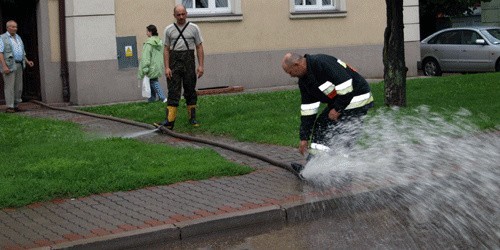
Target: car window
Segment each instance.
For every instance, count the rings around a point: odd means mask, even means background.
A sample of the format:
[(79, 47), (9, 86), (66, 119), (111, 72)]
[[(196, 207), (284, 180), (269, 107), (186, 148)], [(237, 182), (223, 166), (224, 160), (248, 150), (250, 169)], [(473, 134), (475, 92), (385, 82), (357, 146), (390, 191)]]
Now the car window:
[(485, 30), (481, 30), (481, 31), (487, 38), (489, 40), (494, 44), (500, 44), (500, 29), (489, 29)]
[(428, 43), (431, 44), (461, 44), (462, 39), (461, 36), (461, 32), (457, 30), (452, 30), (454, 31), (449, 31), (441, 33), (434, 37), (435, 38), (430, 39)]
[(463, 30), (462, 33), (462, 44), (473, 45), (474, 45), (477, 39), (483, 39), (477, 32), (470, 30)]
[(494, 38), (495, 36), (495, 38), (500, 40), (500, 29), (489, 29), (487, 30)]

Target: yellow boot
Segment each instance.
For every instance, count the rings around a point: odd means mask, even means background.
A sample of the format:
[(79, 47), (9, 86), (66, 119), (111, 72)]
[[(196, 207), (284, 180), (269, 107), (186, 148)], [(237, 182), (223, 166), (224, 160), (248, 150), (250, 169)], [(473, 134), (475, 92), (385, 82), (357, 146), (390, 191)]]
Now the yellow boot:
[(192, 126), (197, 127), (200, 125), (196, 120), (196, 105), (188, 105), (187, 107), (189, 122)]
[(167, 106), (166, 111), (166, 118), (163, 122), (157, 123), (154, 124), (157, 126), (163, 126), (167, 128), (168, 129), (173, 130), (173, 129), (175, 122), (177, 111), (177, 107), (171, 106)]

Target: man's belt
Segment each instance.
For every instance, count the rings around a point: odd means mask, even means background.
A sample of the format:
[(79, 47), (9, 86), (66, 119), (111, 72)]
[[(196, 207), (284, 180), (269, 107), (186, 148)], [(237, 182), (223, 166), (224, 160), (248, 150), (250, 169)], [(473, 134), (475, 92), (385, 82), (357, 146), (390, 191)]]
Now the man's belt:
[(15, 63), (22, 63), (24, 61), (15, 61)]

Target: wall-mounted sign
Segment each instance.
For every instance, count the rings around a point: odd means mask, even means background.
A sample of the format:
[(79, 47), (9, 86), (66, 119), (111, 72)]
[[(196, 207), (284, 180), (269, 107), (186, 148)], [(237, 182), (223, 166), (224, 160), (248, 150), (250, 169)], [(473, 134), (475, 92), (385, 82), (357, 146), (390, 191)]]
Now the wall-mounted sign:
[(132, 57), (133, 55), (133, 53), (132, 46), (125, 46), (125, 56), (128, 57)]

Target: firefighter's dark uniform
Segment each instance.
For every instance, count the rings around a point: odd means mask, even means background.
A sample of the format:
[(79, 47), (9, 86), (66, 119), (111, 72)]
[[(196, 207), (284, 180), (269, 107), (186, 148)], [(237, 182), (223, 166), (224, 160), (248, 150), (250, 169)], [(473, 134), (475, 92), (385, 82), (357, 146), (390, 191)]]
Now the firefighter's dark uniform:
[[(301, 113), (300, 140), (309, 140), (312, 134), (312, 140), (310, 150), (310, 156), (322, 151), (330, 151), (335, 145), (348, 146), (352, 143), (355, 138), (355, 134), (359, 130), (362, 118), (373, 104), (373, 99), (367, 81), (354, 70), (345, 63), (335, 57), (320, 54), (316, 55), (305, 55), (307, 63), (307, 73), (299, 79), (299, 86), (301, 94)], [(339, 119), (335, 121), (329, 119), (328, 114), (331, 109), (335, 109), (340, 115)], [(321, 103), (327, 104), (321, 114), (317, 115)]]

